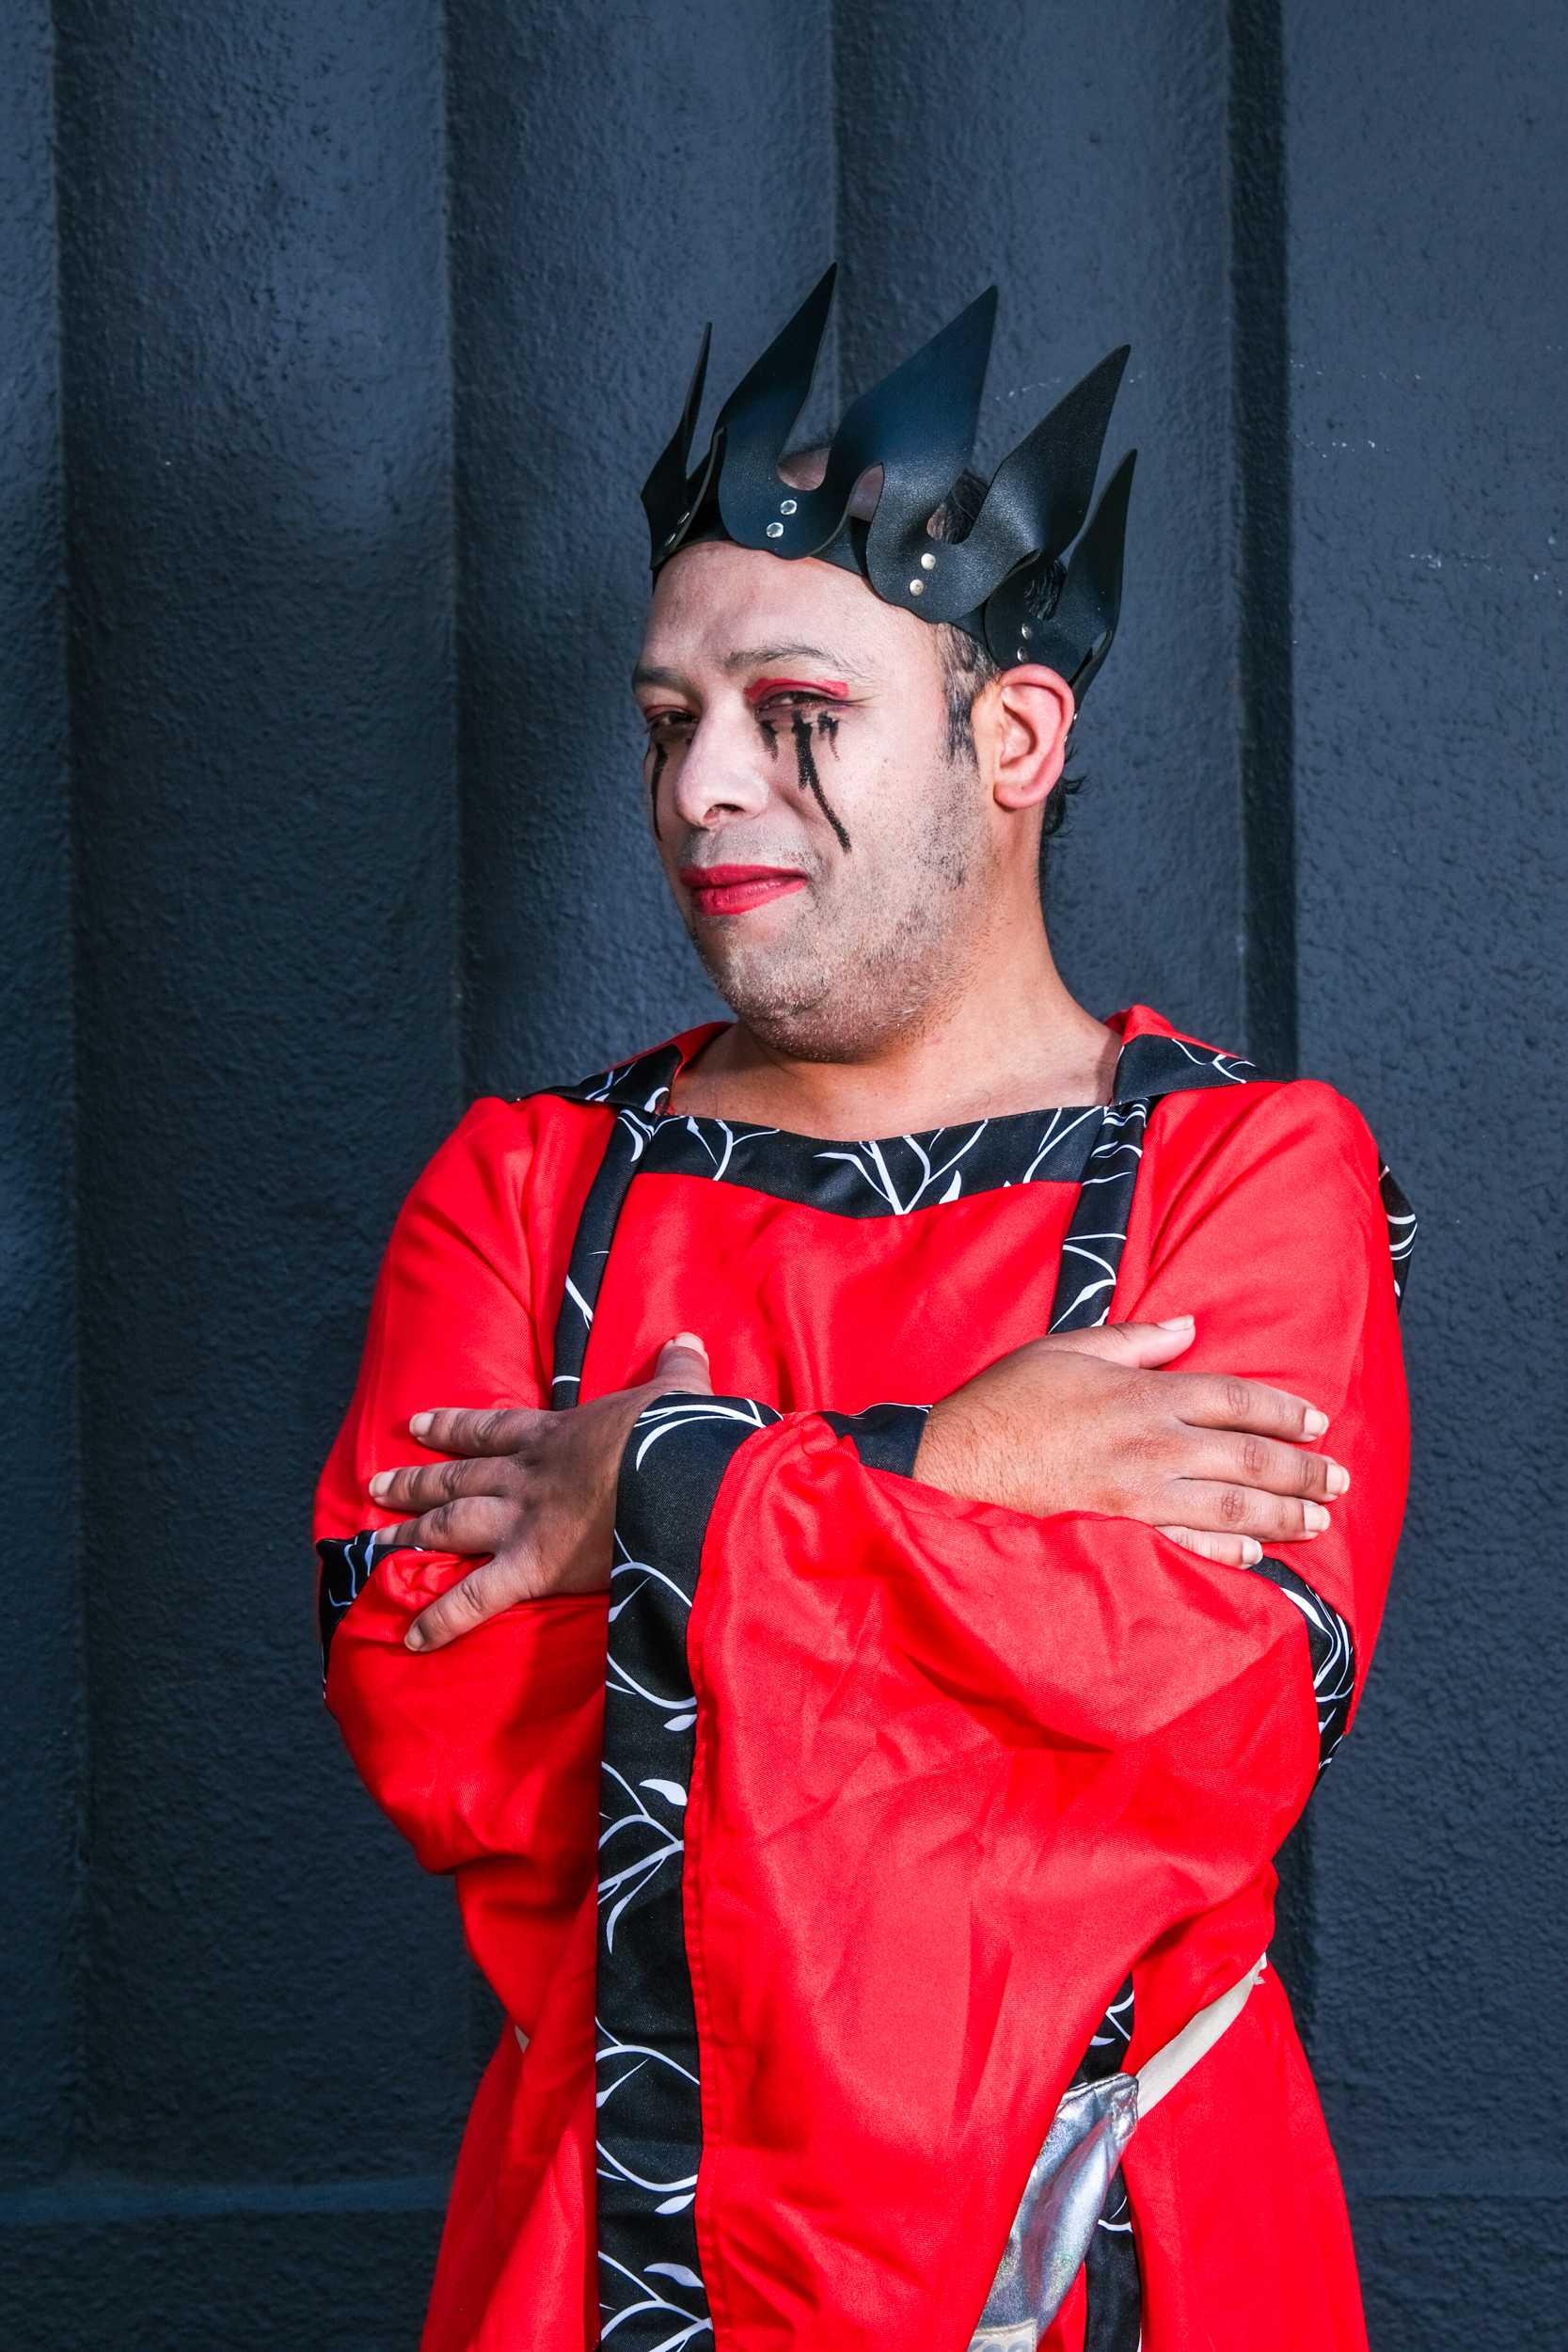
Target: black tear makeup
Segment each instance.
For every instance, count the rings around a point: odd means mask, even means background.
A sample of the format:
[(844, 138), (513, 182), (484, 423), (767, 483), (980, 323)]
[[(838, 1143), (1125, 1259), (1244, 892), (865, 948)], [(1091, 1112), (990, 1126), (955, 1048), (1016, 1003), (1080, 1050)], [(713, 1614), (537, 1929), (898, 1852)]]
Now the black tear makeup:
[[(791, 723), (796, 745), (800, 786), (811, 792), (844, 851), (847, 853), (851, 848), (849, 836), (838, 817), (827, 801), (818, 777), (812, 743), (812, 724), (803, 714), (796, 712)], [(818, 723), (820, 730), (831, 742), (836, 735), (837, 721), (826, 716)]]

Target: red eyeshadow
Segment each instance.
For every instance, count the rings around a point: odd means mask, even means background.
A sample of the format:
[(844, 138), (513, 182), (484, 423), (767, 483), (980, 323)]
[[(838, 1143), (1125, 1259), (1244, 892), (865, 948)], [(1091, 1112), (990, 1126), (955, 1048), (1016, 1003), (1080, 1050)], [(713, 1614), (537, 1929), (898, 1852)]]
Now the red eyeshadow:
[(745, 700), (752, 706), (769, 693), (784, 691), (802, 691), (833, 699), (847, 699), (848, 690), (847, 682), (823, 679), (813, 680), (781, 677), (769, 677), (757, 681), (746, 690)]

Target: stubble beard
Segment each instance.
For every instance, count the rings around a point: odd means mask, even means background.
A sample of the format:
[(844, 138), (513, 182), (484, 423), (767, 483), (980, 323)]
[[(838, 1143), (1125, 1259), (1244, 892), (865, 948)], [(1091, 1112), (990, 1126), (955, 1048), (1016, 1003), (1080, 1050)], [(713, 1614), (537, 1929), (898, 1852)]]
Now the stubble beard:
[(755, 1037), (771, 1050), (800, 1060), (851, 1063), (867, 1058), (897, 1038), (910, 1039), (938, 1022), (967, 987), (977, 950), (977, 902), (985, 885), (987, 838), (976, 794), (974, 764), (959, 756), (937, 766), (914, 837), (857, 827), (853, 851), (818, 857), (806, 870), (809, 911), (773, 946), (746, 944), (744, 917), (692, 929), (693, 940), (716, 990)]

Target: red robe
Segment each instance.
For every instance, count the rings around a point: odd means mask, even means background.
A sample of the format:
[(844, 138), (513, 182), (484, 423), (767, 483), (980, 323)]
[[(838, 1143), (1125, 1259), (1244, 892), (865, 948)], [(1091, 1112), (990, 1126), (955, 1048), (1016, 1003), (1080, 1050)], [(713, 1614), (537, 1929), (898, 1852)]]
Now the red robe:
[[(1275, 1854), (1312, 1789), (1321, 1752), (1306, 1625), (1289, 1596), (1259, 1577), (1211, 1565), (1137, 1523), (1075, 1512), (1042, 1520), (953, 1499), (864, 1462), (821, 1413), (934, 1399), (1046, 1327), (1077, 1184), (1030, 1182), (851, 1218), (748, 1186), (743, 1154), (721, 1176), (639, 1174), (620, 1210), (581, 1373), (586, 1396), (643, 1380), (673, 1330), (704, 1334), (719, 1388), (783, 1413), (735, 1451), (705, 1527), (688, 1649), (698, 1710), (681, 1892), (701, 2053), (702, 2158), (694, 2217), (716, 2341), (739, 2352), (904, 2346), (962, 2352), (981, 2309), (1028, 2170), (1085, 2045), (1130, 1970), (1136, 1993), (1132, 2071), (1245, 1971), (1270, 1940)], [(477, 2095), (458, 2168), (423, 2346), (563, 2352), (595, 2343), (594, 2002), (598, 1783), (608, 1636), (604, 1596), (522, 1605), (432, 1657), (402, 1647), (409, 1618), (467, 1565), (404, 1551), (376, 1567), (334, 1634), (326, 1694), (364, 1779), (431, 1870), (453, 1870), (468, 1942), (511, 2020)], [(1239, 1371), (1306, 1396), (1331, 1417), (1327, 1444), (1352, 1475), (1329, 1533), (1281, 1554), (1351, 1628), (1360, 1694), (1404, 1504), (1408, 1432), (1378, 1152), (1356, 1111), (1320, 1084), (1256, 1084), (1165, 1095), (1151, 1111), (1111, 1311), (1116, 1321), (1195, 1313), (1198, 1335), (1181, 1368)], [(317, 1535), (341, 1539), (386, 1519), (366, 1496), (374, 1471), (422, 1456), (406, 1425), (421, 1406), (545, 1404), (573, 1239), (616, 1116), (610, 1107), (544, 1096), (477, 1104), (416, 1184), (388, 1248), (357, 1391), (320, 1489)], [(1279, 1980), (1270, 1972), (1224, 2039), (1136, 2134), (1123, 2161), (1142, 2270), (1147, 2352), (1365, 2345), (1345, 2205), (1315, 2092)], [(1045, 2341), (1083, 2344), (1081, 2287)], [(1172, 1033), (1141, 1007), (1117, 1023), (1129, 1040)]]

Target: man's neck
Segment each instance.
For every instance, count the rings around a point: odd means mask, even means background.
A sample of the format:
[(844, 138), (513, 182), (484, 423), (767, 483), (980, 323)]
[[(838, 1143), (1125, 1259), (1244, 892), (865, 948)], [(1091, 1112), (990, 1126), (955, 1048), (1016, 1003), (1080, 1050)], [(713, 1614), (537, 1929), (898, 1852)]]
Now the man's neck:
[(1120, 1040), (1072, 999), (1059, 978), (1042, 929), (1025, 952), (982, 968), (956, 1003), (886, 1041), (842, 1059), (802, 1059), (763, 1041), (740, 1020), (720, 1034), (676, 1079), (671, 1106), (679, 1112), (735, 1120), (827, 1138), (847, 1140), (923, 1131), (1045, 1107), (1108, 1102)]

